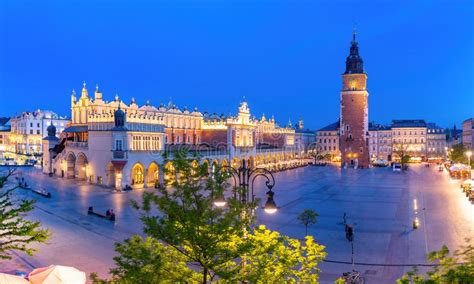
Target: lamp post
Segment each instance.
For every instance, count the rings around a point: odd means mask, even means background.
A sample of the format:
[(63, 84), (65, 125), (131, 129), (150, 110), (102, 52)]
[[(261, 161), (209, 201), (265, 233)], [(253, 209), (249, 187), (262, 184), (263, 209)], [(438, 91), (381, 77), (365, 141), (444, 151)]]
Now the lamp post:
[(472, 155), (472, 152), (471, 151), (467, 151), (466, 154), (468, 158), (468, 162), (469, 170), (471, 170), (471, 163), (470, 159)]
[[(274, 193), (272, 190), (275, 184), (275, 180), (272, 174), (269, 170), (262, 168), (248, 169), (245, 159), (242, 162), (242, 166), (237, 169), (228, 166), (223, 167), (223, 169), (228, 171), (234, 181), (234, 186), (237, 187), (237, 186), (241, 187), (242, 191), (234, 190), (234, 195), (242, 204), (246, 204), (249, 202), (255, 202), (254, 183), (257, 177), (262, 177), (266, 179), (265, 184), (268, 189), (266, 193), (267, 199), (263, 208), (266, 213), (273, 214), (277, 212), (278, 208), (274, 200)], [(214, 204), (217, 207), (224, 207), (227, 203), (223, 195), (215, 197)]]

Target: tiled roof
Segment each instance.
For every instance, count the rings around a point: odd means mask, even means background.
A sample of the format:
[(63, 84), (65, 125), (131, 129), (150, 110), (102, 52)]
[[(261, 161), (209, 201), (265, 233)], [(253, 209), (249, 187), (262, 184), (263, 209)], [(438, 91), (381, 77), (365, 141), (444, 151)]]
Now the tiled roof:
[(86, 125), (78, 125), (76, 126), (70, 126), (66, 128), (65, 128), (63, 132), (67, 133), (82, 132), (87, 132), (88, 130), (88, 126)]
[(295, 129), (295, 132), (298, 133), (304, 133), (311, 134), (315, 134), (315, 131), (308, 129)]
[(2, 126), (6, 124), (10, 119), (9, 117), (0, 117), (0, 126)]
[(393, 120), (392, 123), (391, 127), (394, 128), (399, 128), (418, 127), (427, 127), (427, 125), (425, 121), (420, 119), (416, 120)]
[(390, 126), (386, 126), (381, 124), (378, 124), (371, 122), (369, 124), (369, 131), (373, 131), (386, 130), (391, 130), (391, 127)]
[(426, 124), (429, 129), (444, 129), (440, 127), (434, 123), (428, 123)]
[(339, 128), (340, 122), (338, 119), (338, 121), (324, 127), (318, 130), (319, 131), (337, 131)]

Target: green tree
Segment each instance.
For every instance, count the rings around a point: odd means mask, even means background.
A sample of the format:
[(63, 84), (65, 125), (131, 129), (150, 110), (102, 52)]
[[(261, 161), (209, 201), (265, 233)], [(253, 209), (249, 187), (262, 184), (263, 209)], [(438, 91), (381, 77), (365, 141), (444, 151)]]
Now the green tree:
[[(239, 266), (233, 266), (231, 261), (240, 256), (239, 250), (231, 250), (233, 239), (243, 237), (244, 232), (243, 228), (248, 228), (251, 222), (250, 214), (243, 215), (242, 212), (249, 212), (258, 205), (254, 203), (241, 204), (234, 196), (227, 198), (227, 208), (220, 208), (213, 205), (215, 198), (224, 196), (224, 191), (228, 186), (228, 176), (216, 167), (211, 179), (208, 175), (208, 165), (204, 164), (195, 168), (189, 159), (187, 151), (178, 151), (173, 154), (173, 160), (165, 156), (165, 163), (172, 162), (173, 170), (177, 177), (172, 184), (172, 189), (161, 188), (158, 194), (148, 192), (143, 195), (142, 205), (134, 204), (142, 213), (141, 219), (144, 225), (144, 231), (146, 235), (162, 241), (173, 248), (182, 255), (187, 263), (193, 263), (202, 274), (202, 283), (212, 281), (217, 274), (220, 278), (233, 274)], [(161, 214), (157, 216), (150, 215), (152, 209), (157, 209)]]
[(146, 239), (135, 237), (115, 246), (119, 256), (115, 257), (116, 268), (111, 269), (112, 280), (102, 280), (93, 275), (95, 282), (107, 282), (132, 283), (140, 276), (140, 283), (156, 283), (157, 275), (164, 275), (165, 282), (199, 282), (203, 283), (247, 281), (268, 282), (265, 278), (286, 281), (316, 279), (318, 275), (317, 262), (325, 257), (324, 247), (317, 244), (309, 236), (304, 243), (268, 230), (262, 226), (252, 229), (254, 211), (259, 201), (243, 204), (237, 199), (242, 188), (234, 188), (234, 194), (226, 198), (227, 205), (223, 207), (214, 207), (213, 202), (224, 197), (224, 191), (228, 186), (229, 175), (218, 168), (209, 176), (206, 165), (194, 167), (186, 152), (175, 152), (172, 159), (165, 155), (165, 160), (172, 163), (172, 171), (176, 178), (170, 188), (162, 188), (155, 192), (145, 192), (141, 203), (135, 202), (133, 206), (140, 210)]
[[(448, 158), (452, 161), (456, 163), (462, 163), (466, 164), (468, 163), (468, 159), (466, 155), (466, 153), (467, 149), (465, 148), (463, 144), (457, 144), (452, 147), (448, 154)], [(473, 166), (474, 164), (474, 159), (472, 156), (471, 158), (471, 166)]]
[(95, 273), (91, 274), (91, 280), (95, 283), (106, 283), (110, 282), (117, 283), (140, 283), (187, 282), (196, 282), (200, 281), (199, 274), (187, 267), (183, 256), (174, 249), (151, 237), (142, 238), (141, 236), (136, 235), (131, 238), (124, 241), (124, 243), (115, 243), (115, 250), (120, 254), (113, 258), (117, 266), (109, 271), (113, 278), (109, 280), (100, 279)]
[(34, 209), (35, 200), (16, 200), (13, 194), (17, 187), (7, 188), (9, 189), (4, 188), (7, 181), (14, 173), (14, 170), (10, 170), (4, 176), (0, 177), (0, 259), (12, 259), (8, 251), (21, 251), (26, 253), (29, 255), (33, 255), (37, 250), (30, 247), (30, 244), (35, 243), (43, 243), (49, 238), (50, 234), (48, 230), (42, 229), (40, 222), (27, 220), (23, 217), (32, 210)]
[(440, 250), (429, 253), (427, 258), (430, 262), (439, 264), (439, 266), (435, 266), (432, 270), (426, 273), (426, 275), (420, 275), (416, 267), (401, 278), (397, 280), (397, 283), (402, 284), (408, 284), (412, 283), (417, 284), (453, 283), (474, 283), (474, 246), (470, 244), (470, 240), (466, 238), (466, 245), (463, 246), (458, 250), (451, 254), (447, 246), (443, 246)]
[(314, 211), (310, 209), (306, 209), (298, 216), (298, 220), (305, 226), (305, 235), (308, 235), (308, 226), (311, 224), (316, 224), (319, 214)]
[(408, 149), (408, 145), (401, 143), (402, 144), (397, 144), (393, 145), (393, 154), (395, 154), (398, 158), (400, 161), (401, 167), (403, 172), (406, 168), (406, 166), (410, 160), (411, 157), (410, 157)]
[(263, 224), (254, 229), (252, 233), (248, 235), (247, 242), (250, 248), (249, 252), (246, 256), (246, 265), (241, 267), (243, 267), (238, 280), (253, 283), (317, 283), (320, 270), (317, 267), (318, 263), (322, 261), (328, 255), (324, 251), (324, 246), (317, 244), (311, 236), (307, 236), (303, 242), (299, 240), (280, 235), (277, 231), (269, 231)]

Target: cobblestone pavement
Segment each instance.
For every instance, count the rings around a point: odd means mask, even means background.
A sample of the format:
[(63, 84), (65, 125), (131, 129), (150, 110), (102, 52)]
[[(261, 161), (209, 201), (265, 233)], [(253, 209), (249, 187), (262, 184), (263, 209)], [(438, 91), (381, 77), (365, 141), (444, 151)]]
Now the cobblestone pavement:
[[(354, 242), (355, 262), (370, 265), (356, 265), (356, 269), (361, 271), (367, 283), (392, 283), (412, 267), (402, 266), (379, 266), (389, 264), (411, 264), (426, 263), (426, 252), (438, 249), (445, 243), (452, 251), (464, 243), (464, 237), (474, 237), (474, 207), (461, 192), (458, 181), (452, 181), (445, 172), (440, 174), (434, 167), (427, 168), (414, 164), (407, 173), (394, 173), (388, 168), (376, 168), (364, 170), (342, 169), (331, 167), (309, 167), (276, 173), (275, 200), (280, 209), (275, 215), (267, 215), (259, 209), (258, 222), (295, 238), (304, 238), (304, 228), (297, 220), (297, 215), (308, 207), (319, 213), (317, 224), (309, 227), (308, 233), (314, 236), (317, 241), (325, 245), (329, 261), (321, 264), (321, 282), (332, 283), (342, 272), (351, 270), (351, 246), (345, 238), (342, 214), (347, 213), (347, 222), (355, 226), (355, 238)], [(129, 204), (130, 199), (140, 199), (141, 191), (117, 193), (108, 188), (89, 185), (79, 181), (48, 177), (35, 170), (23, 170), (25, 178), (31, 185), (43, 187), (52, 193), (52, 199), (41, 198), (28, 191), (19, 189), (18, 194), (35, 198), (39, 200), (31, 218), (39, 220), (54, 233), (49, 243), (38, 246), (39, 251), (35, 257), (20, 255), (14, 257), (14, 261), (3, 263), (1, 271), (11, 271), (15, 268), (28, 271), (32, 267), (45, 266), (51, 264), (71, 265), (89, 273), (95, 271), (104, 277), (113, 265), (114, 242), (120, 241), (135, 233), (142, 233), (137, 213)], [(115, 224), (86, 214), (88, 206), (93, 206), (95, 210), (104, 212), (112, 207), (116, 213), (117, 220)], [(412, 222), (415, 217), (414, 209), (415, 199), (418, 207), (417, 215), (420, 220), (420, 229), (412, 229)], [(255, 190), (258, 197), (264, 199), (265, 192), (264, 185), (257, 180)]]

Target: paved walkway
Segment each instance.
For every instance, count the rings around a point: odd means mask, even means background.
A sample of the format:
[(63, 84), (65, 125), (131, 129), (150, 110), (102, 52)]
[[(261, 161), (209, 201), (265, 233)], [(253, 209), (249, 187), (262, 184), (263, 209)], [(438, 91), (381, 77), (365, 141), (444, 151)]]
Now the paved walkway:
[[(365, 170), (340, 169), (331, 167), (309, 167), (276, 173), (275, 201), (281, 208), (277, 214), (267, 216), (262, 210), (258, 212), (258, 222), (295, 238), (304, 238), (304, 227), (297, 222), (297, 215), (308, 207), (319, 213), (318, 224), (310, 227), (308, 233), (314, 236), (317, 241), (325, 245), (328, 253), (327, 260), (339, 262), (351, 262), (351, 245), (345, 238), (342, 216), (346, 212), (348, 222), (355, 225), (355, 261), (362, 263), (385, 264), (401, 264), (426, 263), (426, 252), (438, 249), (445, 243), (453, 250), (463, 244), (465, 237), (474, 237), (474, 207), (460, 191), (458, 181), (451, 181), (446, 173), (440, 173), (433, 167), (429, 168), (413, 165), (407, 173), (395, 173), (387, 168), (377, 168)], [(30, 184), (44, 187), (54, 195), (51, 200), (32, 195), (30, 191), (21, 191), (22, 195), (38, 198), (37, 209), (31, 214), (54, 232), (48, 245), (39, 245), (40, 252), (34, 257), (21, 256), (23, 260), (16, 258), (28, 270), (30, 266), (43, 266), (51, 264), (72, 265), (89, 273), (95, 271), (104, 277), (113, 264), (114, 242), (122, 240), (135, 233), (142, 233), (137, 213), (129, 204), (130, 199), (140, 199), (141, 191), (114, 193), (110, 189), (84, 184), (78, 181), (47, 177), (35, 171), (25, 175)], [(411, 267), (361, 266), (357, 265), (356, 269), (362, 272), (368, 283), (392, 283)], [(321, 279), (323, 283), (331, 283), (344, 271), (350, 271), (351, 265), (326, 262), (320, 266), (322, 272)], [(115, 224), (86, 214), (89, 206), (103, 212), (112, 207), (118, 216)], [(411, 229), (414, 216), (414, 199), (416, 199), (421, 227), (416, 230)], [(263, 183), (256, 183), (256, 195), (264, 201), (265, 190)]]

